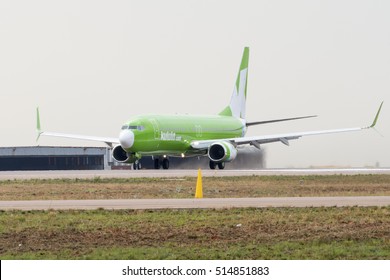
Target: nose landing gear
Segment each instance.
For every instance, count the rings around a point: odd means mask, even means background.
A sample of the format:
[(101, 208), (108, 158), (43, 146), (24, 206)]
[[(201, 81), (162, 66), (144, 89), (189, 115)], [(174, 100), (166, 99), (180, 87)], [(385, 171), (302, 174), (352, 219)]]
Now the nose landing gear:
[(142, 167), (141, 163), (137, 160), (137, 161), (133, 163), (133, 170), (140, 170)]

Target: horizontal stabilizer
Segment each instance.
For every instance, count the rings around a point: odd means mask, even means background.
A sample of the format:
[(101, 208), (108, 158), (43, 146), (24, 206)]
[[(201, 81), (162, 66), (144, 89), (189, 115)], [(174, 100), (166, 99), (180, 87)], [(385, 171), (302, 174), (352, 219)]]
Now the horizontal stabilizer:
[(246, 123), (246, 125), (247, 127), (257, 125), (272, 123), (279, 122), (295, 120), (310, 118), (317, 117), (317, 115), (314, 115), (310, 116), (305, 116), (301, 117), (287, 118), (283, 119), (269, 120), (265, 121), (251, 122)]

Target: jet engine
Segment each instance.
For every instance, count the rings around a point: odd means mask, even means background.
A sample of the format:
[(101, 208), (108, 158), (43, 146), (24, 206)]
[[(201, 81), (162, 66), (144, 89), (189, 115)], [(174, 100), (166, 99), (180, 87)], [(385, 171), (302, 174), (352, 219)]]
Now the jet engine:
[(123, 149), (121, 145), (116, 145), (118, 146), (115, 146), (112, 152), (112, 156), (114, 159), (115, 160), (122, 163), (133, 163), (137, 160), (136, 159), (135, 155), (131, 154), (129, 154)]
[(215, 142), (209, 146), (208, 152), (208, 156), (210, 160), (217, 163), (222, 162), (229, 162), (235, 159), (237, 155), (237, 150), (231, 143), (227, 142)]

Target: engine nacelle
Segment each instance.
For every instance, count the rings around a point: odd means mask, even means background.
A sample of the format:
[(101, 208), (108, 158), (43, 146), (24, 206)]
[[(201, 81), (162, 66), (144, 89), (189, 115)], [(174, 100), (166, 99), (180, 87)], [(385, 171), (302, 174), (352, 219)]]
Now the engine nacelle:
[(208, 152), (208, 156), (212, 161), (217, 163), (220, 162), (229, 162), (235, 159), (237, 155), (237, 150), (231, 143), (227, 142), (215, 142), (209, 146)]
[(118, 146), (115, 146), (112, 152), (112, 156), (114, 159), (115, 160), (122, 163), (133, 163), (137, 160), (136, 156), (132, 154), (128, 154), (120, 145), (116, 145)]

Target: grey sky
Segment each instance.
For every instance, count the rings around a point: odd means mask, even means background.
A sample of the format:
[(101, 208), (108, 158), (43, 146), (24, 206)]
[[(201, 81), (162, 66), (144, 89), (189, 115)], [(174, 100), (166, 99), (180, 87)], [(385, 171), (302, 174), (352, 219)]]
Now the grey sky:
[[(372, 131), (334, 135), (306, 137), (292, 142), (290, 148), (279, 143), (266, 145), (268, 167), (298, 167), (336, 165), (345, 166), (390, 165), (390, 150), (388, 146), (390, 131), (390, 99), (386, 100), (390, 91), (390, 1), (365, 1), (244, 1), (159, 1), (155, 0), (145, 1), (9, 1), (1, 0), (0, 5), (0, 58), (1, 146), (35, 145), (35, 106), (40, 105), (42, 125), (46, 130), (91, 135), (116, 137), (123, 122), (135, 114), (154, 113), (214, 114), (224, 108), (230, 99), (244, 46), (250, 46), (247, 116), (248, 121), (252, 121), (317, 114), (319, 118), (250, 128), (248, 135), (257, 135), (370, 125), (381, 101), (385, 102), (377, 128), (384, 137)], [(40, 140), (40, 145), (90, 145), (92, 143), (50, 138)]]

